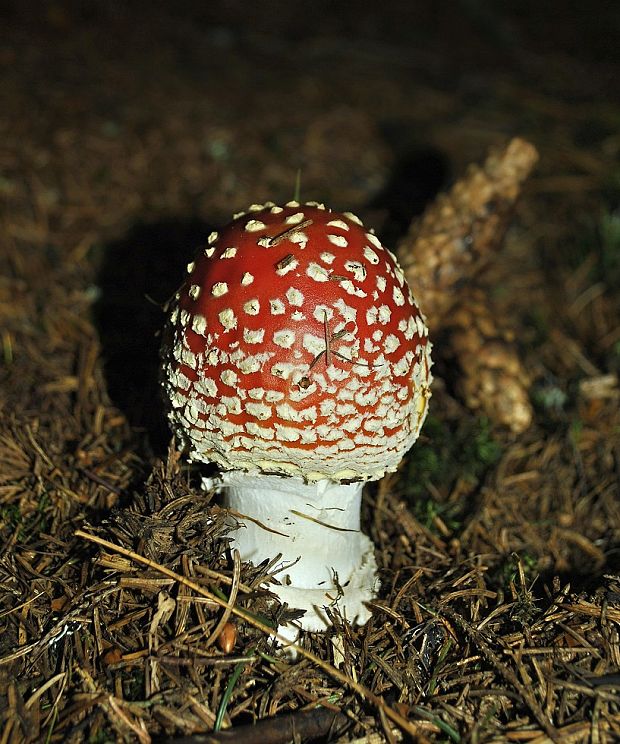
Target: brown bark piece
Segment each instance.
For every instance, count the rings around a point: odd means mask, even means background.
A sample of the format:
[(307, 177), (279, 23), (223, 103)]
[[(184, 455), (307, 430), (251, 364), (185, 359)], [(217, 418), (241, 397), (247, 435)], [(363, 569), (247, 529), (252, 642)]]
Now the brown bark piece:
[(463, 371), (461, 387), (468, 405), (483, 409), (492, 420), (517, 432), (528, 427), (532, 416), (527, 393), (527, 378), (508, 333), (499, 329), (481, 284), (477, 281), (501, 245), (523, 183), (539, 157), (534, 145), (515, 137), (506, 147), (491, 152), (482, 166), (472, 165), (464, 176), (447, 193), (440, 195), (419, 220), (415, 221), (398, 248), (398, 257), (416, 298), (427, 318), (431, 333), (450, 328), (453, 351)]

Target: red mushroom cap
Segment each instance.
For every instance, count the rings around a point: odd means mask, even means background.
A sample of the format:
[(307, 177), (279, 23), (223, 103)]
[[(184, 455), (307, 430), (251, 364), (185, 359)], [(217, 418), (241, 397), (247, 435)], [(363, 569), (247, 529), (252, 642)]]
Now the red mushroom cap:
[(213, 232), (204, 251), (188, 267), (188, 277), (176, 297), (163, 347), (164, 386), (171, 404), (170, 423), (194, 460), (216, 462), (222, 469), (287, 474), (309, 480), (373, 480), (392, 470), (417, 437), (426, 414), (431, 376), (427, 328), (393, 254), (350, 213), (334, 213), (319, 204), (290, 202), (285, 206), (255, 206), (235, 219), (218, 234)]

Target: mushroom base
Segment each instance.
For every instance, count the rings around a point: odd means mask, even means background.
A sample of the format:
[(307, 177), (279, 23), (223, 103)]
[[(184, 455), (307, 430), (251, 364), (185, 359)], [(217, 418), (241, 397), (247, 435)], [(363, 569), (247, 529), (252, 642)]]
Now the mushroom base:
[(378, 585), (373, 544), (360, 530), (360, 511), (363, 483), (341, 485), (324, 479), (308, 485), (299, 479), (274, 476), (256, 476), (234, 472), (222, 474), (224, 505), (233, 512), (241, 526), (231, 534), (243, 560), (250, 560), (256, 564), (281, 554), (281, 559), (273, 570), (280, 585), (270, 584), (270, 590), (291, 608), (304, 610), (305, 614), (296, 622), (303, 631), (322, 631), (331, 624), (325, 608), (331, 608), (352, 623), (363, 624), (369, 619), (370, 613), (365, 604), (375, 596)]

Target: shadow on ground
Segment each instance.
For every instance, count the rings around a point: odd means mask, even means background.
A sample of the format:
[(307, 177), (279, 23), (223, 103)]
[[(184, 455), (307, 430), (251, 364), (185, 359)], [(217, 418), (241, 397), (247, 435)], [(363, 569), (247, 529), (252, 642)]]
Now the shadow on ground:
[(182, 282), (187, 264), (213, 228), (202, 221), (169, 220), (160, 222), (136, 224), (124, 237), (105, 246), (98, 281), (101, 293), (95, 312), (95, 319), (99, 332), (109, 393), (114, 403), (127, 417), (133, 428), (145, 431), (150, 446), (155, 454), (161, 455), (165, 452), (169, 438), (164, 408), (158, 382), (160, 333), (165, 322), (165, 304)]
[(426, 207), (448, 183), (451, 176), (449, 164), (444, 154), (432, 147), (423, 148), (399, 145), (398, 136), (387, 130), (386, 139), (395, 151), (396, 159), (391, 172), (384, 186), (367, 206), (384, 212), (386, 216), (380, 232), (380, 237), (384, 244), (393, 249), (401, 238), (405, 236), (412, 221), (422, 213)]

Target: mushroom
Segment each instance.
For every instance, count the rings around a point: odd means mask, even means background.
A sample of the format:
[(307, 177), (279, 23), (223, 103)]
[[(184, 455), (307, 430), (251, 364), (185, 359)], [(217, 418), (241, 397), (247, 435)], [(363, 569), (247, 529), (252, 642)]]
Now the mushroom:
[(362, 624), (370, 617), (365, 603), (374, 598), (378, 585), (373, 544), (360, 530), (360, 509), (363, 484), (396, 470), (402, 457), (418, 437), (430, 398), (430, 344), (425, 323), (394, 255), (351, 212), (337, 213), (316, 202), (255, 205), (209, 237), (207, 246), (188, 267), (188, 276), (174, 300), (162, 349), (164, 386), (172, 429), (192, 461), (216, 463), (225, 505), (243, 525), (232, 534), (242, 559), (257, 563), (280, 555), (278, 585), (271, 587), (281, 601), (304, 612), (299, 623), (304, 630), (322, 630), (331, 623), (326, 608), (333, 607), (350, 621)]

